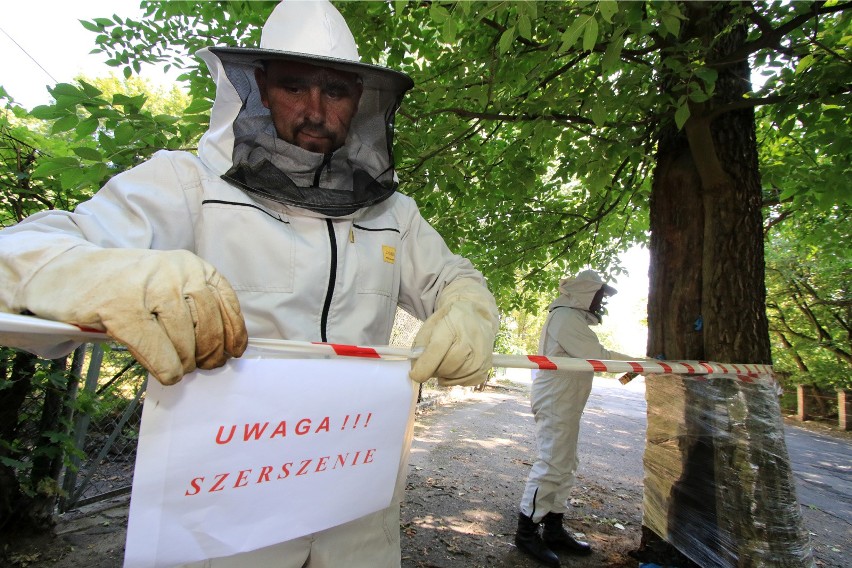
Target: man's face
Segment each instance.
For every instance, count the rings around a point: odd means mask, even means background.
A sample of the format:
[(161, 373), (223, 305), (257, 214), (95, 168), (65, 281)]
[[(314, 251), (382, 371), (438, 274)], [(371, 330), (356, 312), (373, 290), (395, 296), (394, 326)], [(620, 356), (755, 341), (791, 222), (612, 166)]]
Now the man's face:
[(255, 73), (260, 92), (262, 103), (269, 109), (278, 135), (281, 139), (312, 152), (329, 153), (341, 147), (345, 141), (353, 118), (358, 108), (362, 87), (354, 74), (295, 62), (273, 60), (268, 62), (265, 70), (259, 68)]

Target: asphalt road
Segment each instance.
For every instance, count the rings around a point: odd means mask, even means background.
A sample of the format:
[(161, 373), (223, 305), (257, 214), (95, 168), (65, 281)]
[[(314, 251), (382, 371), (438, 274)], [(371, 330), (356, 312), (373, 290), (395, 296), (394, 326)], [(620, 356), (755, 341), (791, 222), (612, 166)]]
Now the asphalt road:
[(785, 440), (796, 484), (797, 497), (802, 509), (803, 522), (810, 534), (817, 566), (846, 567), (852, 565), (849, 556), (852, 551), (852, 444), (849, 440), (808, 431), (788, 424), (785, 428)]

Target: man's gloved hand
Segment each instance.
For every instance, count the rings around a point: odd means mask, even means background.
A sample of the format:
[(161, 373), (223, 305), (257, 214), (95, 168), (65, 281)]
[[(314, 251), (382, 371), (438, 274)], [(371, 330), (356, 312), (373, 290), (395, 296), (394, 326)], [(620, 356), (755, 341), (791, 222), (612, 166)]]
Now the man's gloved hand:
[(499, 323), (499, 318), (494, 298), (484, 285), (473, 279), (465, 278), (453, 282), (446, 286), (438, 297), (435, 312), (424, 322), (415, 339), (414, 346), (426, 348), (414, 362), (409, 375), (412, 380), (422, 383), (434, 376), (442, 386), (462, 385), (466, 386), (480, 384), (486, 380), (488, 371), (492, 365), (492, 352)]
[(165, 251), (134, 249), (104, 249), (82, 246), (67, 251), (37, 271), (23, 289), (22, 306), (39, 317), (103, 331), (126, 345), (137, 360), (164, 385), (177, 383), (183, 375), (198, 368), (211, 369), (223, 365), (229, 356), (240, 357), (247, 346), (247, 333), (236, 295), (228, 282), (210, 264), (188, 251)]

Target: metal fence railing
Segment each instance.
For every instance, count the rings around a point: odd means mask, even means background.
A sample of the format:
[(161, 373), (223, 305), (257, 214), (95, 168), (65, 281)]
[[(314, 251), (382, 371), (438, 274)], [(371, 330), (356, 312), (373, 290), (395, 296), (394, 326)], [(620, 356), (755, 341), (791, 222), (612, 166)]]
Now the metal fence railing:
[(130, 372), (134, 362), (127, 363), (116, 375), (105, 381), (100, 380), (103, 350), (99, 344), (91, 347), (91, 359), (81, 396), (92, 398), (96, 412), (84, 412), (77, 415), (72, 428), (75, 451), (70, 457), (62, 478), (63, 496), (59, 503), (59, 509), (63, 512), (93, 502), (120, 494), (127, 493), (131, 490), (137, 443), (141, 421), (142, 404), (148, 380)]

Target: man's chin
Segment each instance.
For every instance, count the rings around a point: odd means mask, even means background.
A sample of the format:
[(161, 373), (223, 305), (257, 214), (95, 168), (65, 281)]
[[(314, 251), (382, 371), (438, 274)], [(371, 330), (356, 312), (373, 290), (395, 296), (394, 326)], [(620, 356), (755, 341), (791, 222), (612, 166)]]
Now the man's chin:
[(311, 152), (326, 154), (333, 151), (333, 144), (329, 139), (321, 138), (315, 138), (308, 136), (300, 136), (297, 140), (300, 147)]

